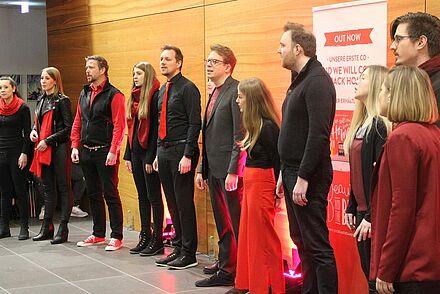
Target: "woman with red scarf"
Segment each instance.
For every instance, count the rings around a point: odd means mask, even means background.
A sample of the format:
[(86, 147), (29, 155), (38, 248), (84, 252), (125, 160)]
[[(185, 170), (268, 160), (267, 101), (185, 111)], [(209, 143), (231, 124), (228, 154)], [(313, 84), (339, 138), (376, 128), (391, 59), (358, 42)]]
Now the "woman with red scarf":
[(13, 79), (9, 77), (0, 77), (0, 199), (1, 210), (0, 227), (0, 239), (11, 236), (9, 225), (12, 207), (11, 206), (12, 201), (11, 197), (15, 194), (20, 216), (21, 227), (18, 237), (19, 240), (24, 240), (29, 238), (28, 225), (28, 202), (26, 180), (27, 166), (30, 150), (30, 142), (29, 138), (30, 128), (30, 111), (28, 106), (19, 97), (17, 89), (17, 85)]
[[(70, 146), (70, 141), (69, 137), (72, 124), (71, 106), (70, 99), (63, 94), (63, 87), (60, 72), (55, 67), (49, 67), (42, 70), (40, 82), (44, 93), (39, 97), (36, 109), (35, 123), (29, 139), (36, 145), (34, 158), (30, 170), (41, 180), (45, 209), (43, 224), (38, 235), (32, 238), (35, 242), (53, 238), (50, 244), (58, 244), (66, 242), (68, 237), (68, 229), (67, 224), (70, 217), (72, 206), (72, 198), (70, 190), (70, 162), (69, 158)], [(53, 220), (56, 203), (56, 196), (55, 189), (57, 192), (61, 208), (59, 229), (55, 237), (53, 237), (54, 233)]]
[[(164, 213), (158, 173), (154, 171), (152, 165), (156, 155), (158, 131), (158, 95), (160, 84), (156, 77), (156, 74), (152, 65), (146, 62), (140, 62), (133, 67), (133, 88), (131, 96), (127, 103), (127, 115), (128, 137), (126, 149), (124, 156), (126, 166), (129, 172), (133, 174), (134, 181), (138, 192), (139, 207), (141, 222), (141, 229), (138, 245), (130, 250), (130, 254), (140, 254), (142, 256), (150, 256), (163, 253), (162, 230)], [(151, 209), (153, 213), (153, 233), (151, 233), (150, 225), (151, 219)]]

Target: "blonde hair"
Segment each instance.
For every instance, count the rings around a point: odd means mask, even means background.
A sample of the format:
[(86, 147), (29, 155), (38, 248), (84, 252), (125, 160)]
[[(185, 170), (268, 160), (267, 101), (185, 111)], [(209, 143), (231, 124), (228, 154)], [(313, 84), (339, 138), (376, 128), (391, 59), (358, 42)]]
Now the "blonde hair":
[(420, 122), (432, 124), (438, 120), (439, 115), (435, 95), (428, 75), (425, 71), (413, 66), (402, 65), (396, 67), (391, 70), (385, 82), (385, 86), (388, 90), (390, 98), (387, 114), (388, 119), (394, 123), (409, 121), (412, 122)]
[(264, 82), (257, 78), (251, 78), (241, 81), (238, 86), (238, 90), (245, 96), (245, 102), (242, 110), (243, 116), (243, 124), (245, 131), (245, 137), (240, 143), (242, 150), (248, 149), (249, 153), (255, 145), (260, 135), (263, 124), (263, 119), (268, 119), (280, 126), (280, 117), (271, 94)]
[(42, 70), (42, 73), (45, 72), (55, 81), (54, 88), (54, 96), (58, 95), (60, 93), (64, 95), (64, 94), (61, 75), (58, 69), (54, 67), (47, 67)]
[[(143, 82), (141, 88), (139, 105), (138, 118), (141, 119), (145, 119), (148, 117), (149, 111), (150, 106), (148, 102), (148, 96), (153, 86), (153, 83), (156, 78), (156, 73), (153, 67), (150, 63), (146, 62), (138, 62), (132, 69), (138, 68), (144, 72), (144, 77)], [(126, 115), (128, 119), (132, 119), (131, 109), (134, 99), (132, 95), (131, 98), (127, 100)], [(133, 89), (135, 86), (133, 82)]]
[(351, 123), (344, 142), (344, 153), (348, 156), (352, 143), (356, 136), (358, 130), (362, 125), (367, 125), (366, 135), (369, 133), (373, 125), (374, 118), (380, 117), (389, 131), (391, 128), (391, 123), (384, 117), (380, 116), (380, 104), (379, 95), (381, 87), (387, 76), (388, 70), (386, 67), (378, 65), (369, 65), (364, 71), (368, 69), (368, 79), (369, 83), (367, 96), (364, 101), (356, 101), (355, 108), (352, 117)]

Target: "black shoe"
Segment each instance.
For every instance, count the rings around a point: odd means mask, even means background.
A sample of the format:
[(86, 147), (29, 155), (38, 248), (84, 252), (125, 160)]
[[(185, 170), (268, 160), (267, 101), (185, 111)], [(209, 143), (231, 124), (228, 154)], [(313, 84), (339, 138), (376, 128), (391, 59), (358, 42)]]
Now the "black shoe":
[(52, 222), (46, 221), (46, 219), (43, 223), (43, 224), (38, 235), (34, 237), (33, 236), (33, 241), (41, 241), (45, 240), (52, 239), (54, 234), (54, 228)]
[(198, 287), (205, 287), (224, 286), (233, 286), (234, 284), (234, 279), (226, 278), (220, 276), (217, 272), (210, 277), (195, 282), (195, 286)]
[(179, 270), (197, 266), (198, 264), (196, 257), (190, 256), (181, 255), (176, 259), (174, 261), (170, 262), (167, 264), (170, 269), (175, 269)]
[(148, 246), (151, 239), (150, 234), (143, 232), (141, 232), (139, 236), (139, 240), (137, 246), (129, 250), (130, 254), (138, 254)]
[(164, 247), (162, 238), (161, 234), (158, 234), (154, 233), (153, 237), (150, 241), (148, 245), (145, 249), (140, 252), (140, 256), (151, 256), (161, 254), (165, 253), (164, 252)]
[(29, 231), (27, 227), (25, 226), (21, 226), (20, 231), (18, 236), (18, 240), (25, 240), (29, 239)]
[(203, 269), (203, 273), (205, 274), (212, 275), (216, 273), (219, 269), (219, 264), (217, 260), (215, 263), (209, 266), (205, 266)]
[(172, 253), (163, 258), (160, 259), (155, 262), (156, 265), (159, 266), (165, 267), (166, 266), (171, 262), (177, 259), (180, 255), (180, 250), (176, 248), (175, 248)]
[(68, 231), (67, 223), (61, 223), (59, 227), (58, 231), (54, 238), (49, 242), (54, 245), (57, 244), (61, 244), (67, 242), (69, 230)]
[(231, 289), (224, 294), (243, 294), (250, 293), (249, 290), (243, 290), (235, 288), (233, 288)]

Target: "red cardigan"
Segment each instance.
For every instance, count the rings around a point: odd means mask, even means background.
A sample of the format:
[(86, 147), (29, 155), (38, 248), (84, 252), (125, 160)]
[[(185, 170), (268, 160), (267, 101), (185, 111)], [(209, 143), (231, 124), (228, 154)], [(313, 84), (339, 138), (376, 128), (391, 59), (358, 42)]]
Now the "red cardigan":
[(374, 280), (378, 277), (382, 280), (388, 282), (427, 281), (440, 281), (440, 129), (435, 125), (405, 122), (398, 125), (393, 131), (385, 144), (379, 165), (375, 167), (372, 180), (372, 229), (371, 266), (370, 279)]

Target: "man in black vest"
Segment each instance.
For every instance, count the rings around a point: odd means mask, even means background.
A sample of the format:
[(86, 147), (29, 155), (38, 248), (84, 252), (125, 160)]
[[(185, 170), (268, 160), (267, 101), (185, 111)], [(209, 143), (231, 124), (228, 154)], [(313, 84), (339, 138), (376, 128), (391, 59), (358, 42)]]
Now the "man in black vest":
[(222, 286), (233, 286), (236, 272), (239, 224), (243, 191), (243, 182), (242, 173), (244, 168), (246, 153), (241, 151), (237, 143), (243, 139), (241, 116), (237, 101), (237, 87), (239, 82), (231, 77), (236, 63), (236, 59), (232, 50), (225, 46), (218, 44), (211, 46), (211, 51), (206, 62), (206, 74), (215, 85), (208, 102), (202, 129), (203, 137), (203, 145), (202, 160), (196, 180), (198, 189), (205, 189), (205, 180), (208, 183), (213, 211), (219, 239), (219, 246), (218, 263), (204, 269), (204, 274), (212, 274), (211, 277), (196, 282), (195, 285), (199, 287)]
[(123, 230), (123, 215), (121, 202), (118, 190), (118, 177), (119, 153), (125, 129), (125, 99), (122, 93), (108, 81), (108, 62), (101, 56), (88, 56), (86, 60), (86, 75), (88, 83), (81, 91), (71, 135), (72, 145), (71, 158), (73, 163), (80, 163), (83, 170), (94, 223), (92, 235), (76, 244), (80, 247), (84, 247), (104, 243), (106, 232), (106, 219), (104, 199), (108, 207), (110, 219), (110, 226), (112, 230), (111, 237), (105, 249), (107, 251), (119, 250), (122, 246)]
[(159, 121), (157, 157), (153, 165), (154, 169), (158, 170), (166, 198), (167, 204), (175, 230), (174, 244), (175, 248), (172, 253), (156, 262), (157, 266), (167, 266), (174, 269), (184, 269), (198, 265), (195, 255), (197, 248), (197, 230), (194, 200), (194, 177), (199, 155), (198, 141), (201, 125), (200, 93), (196, 85), (181, 74), (181, 69), (183, 62), (183, 56), (181, 51), (178, 47), (167, 45), (162, 48), (160, 59), (160, 73), (167, 78), (167, 82), (161, 87), (159, 94), (158, 109), (160, 110)]

